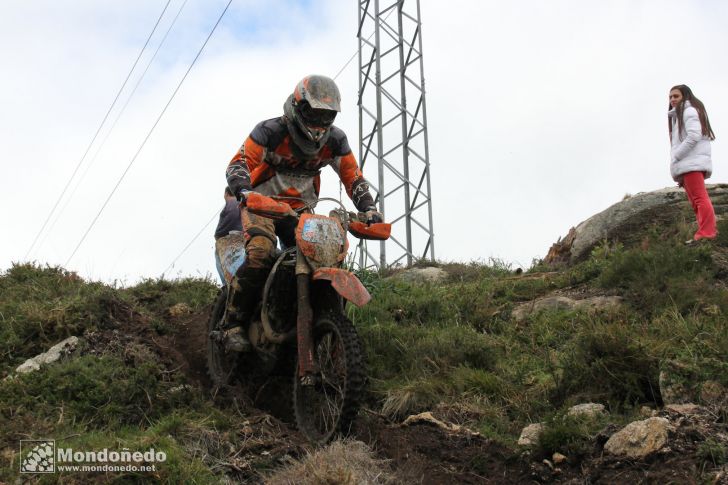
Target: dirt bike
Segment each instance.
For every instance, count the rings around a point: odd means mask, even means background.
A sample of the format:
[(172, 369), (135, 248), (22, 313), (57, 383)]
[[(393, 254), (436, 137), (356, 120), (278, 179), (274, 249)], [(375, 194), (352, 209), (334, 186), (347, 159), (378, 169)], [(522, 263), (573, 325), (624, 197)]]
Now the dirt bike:
[[(323, 444), (340, 432), (346, 432), (357, 414), (366, 377), (362, 344), (351, 321), (345, 316), (346, 301), (362, 307), (372, 298), (355, 275), (342, 268), (349, 246), (346, 231), (361, 239), (384, 240), (390, 236), (391, 225), (384, 223), (365, 224), (362, 214), (349, 213), (336, 199), (322, 199), (336, 202), (340, 207), (326, 216), (313, 214), (313, 207), (308, 206), (309, 212), (297, 213), (281, 198), (273, 198), (254, 193), (247, 198), (246, 205), (250, 213), (278, 220), (296, 218), (295, 246), (283, 249), (277, 257), (264, 285), (261, 301), (248, 328), (248, 336), (254, 351), (245, 354), (225, 353), (223, 323), (233, 275), (225, 271), (227, 283), (218, 297), (208, 324), (208, 372), (216, 385), (225, 386), (244, 376), (253, 367), (258, 371), (272, 373), (294, 357), (293, 408), (298, 429), (313, 443)], [(243, 239), (239, 236), (234, 251), (240, 252)], [(246, 365), (240, 365), (240, 359), (247, 360)]]

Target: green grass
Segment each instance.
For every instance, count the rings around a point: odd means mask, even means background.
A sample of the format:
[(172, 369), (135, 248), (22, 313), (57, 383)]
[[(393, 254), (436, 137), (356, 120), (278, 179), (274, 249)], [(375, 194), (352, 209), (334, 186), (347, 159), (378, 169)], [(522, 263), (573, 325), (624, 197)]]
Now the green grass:
[[(728, 374), (724, 357), (728, 352), (728, 331), (723, 323), (728, 312), (728, 286), (715, 266), (711, 246), (687, 247), (680, 243), (680, 234), (663, 237), (656, 233), (646, 249), (611, 243), (596, 247), (588, 259), (556, 273), (537, 266), (520, 277), (499, 268), (441, 265), (450, 275), (444, 284), (416, 285), (368, 274), (365, 279), (374, 299), (365, 308), (349, 308), (368, 353), (371, 402), (397, 420), (411, 413), (441, 408), (445, 414), (455, 409), (467, 424), (491, 437), (512, 445), (523, 424), (547, 418), (575, 403), (591, 401), (604, 403), (619, 416), (630, 415), (640, 404), (661, 402), (658, 380), (661, 367), (668, 361), (688, 362), (699, 370), (698, 380), (714, 380), (724, 383)], [(623, 308), (596, 313), (565, 311), (549, 311), (528, 317), (519, 324), (510, 319), (510, 310), (520, 302), (536, 299), (558, 289), (566, 290), (580, 287), (623, 296), (627, 303)], [(553, 432), (562, 433), (576, 426), (568, 420)], [(554, 440), (569, 442), (568, 435)]]
[[(197, 483), (215, 483), (219, 481), (202, 460), (206, 456), (217, 453), (219, 459), (226, 458), (230, 447), (221, 448), (217, 432), (234, 438), (233, 431), (239, 426), (237, 418), (225, 409), (217, 409), (197, 391), (169, 392), (175, 383), (153, 362), (130, 367), (114, 356), (97, 357), (86, 355), (43, 368), (35, 373), (0, 382), (0, 402), (4, 403), (0, 412), (0, 426), (3, 430), (0, 441), (0, 450), (15, 453), (19, 439), (50, 437), (57, 440), (57, 445), (80, 450), (116, 449), (145, 450), (151, 447), (166, 452), (167, 460), (159, 465), (155, 477), (163, 483), (180, 483), (191, 477)], [(131, 483), (148, 478), (148, 473), (120, 473), (108, 476), (115, 483)], [(43, 483), (64, 483), (83, 476), (70, 473), (45, 478)], [(11, 480), (17, 474), (17, 466), (0, 472), (0, 479)], [(204, 438), (206, 434), (216, 436), (207, 443)]]
[(546, 420), (544, 430), (539, 436), (535, 450), (539, 454), (550, 458), (555, 453), (560, 453), (573, 460), (590, 453), (594, 444), (594, 439), (597, 433), (609, 423), (610, 419), (609, 415), (586, 415), (572, 416), (562, 413), (558, 413)]
[(147, 279), (121, 292), (128, 295), (142, 307), (154, 314), (161, 315), (174, 305), (180, 303), (184, 303), (194, 311), (199, 311), (212, 303), (218, 293), (218, 287), (215, 282), (207, 279), (191, 278), (184, 278), (173, 282), (162, 279)]
[[(209, 305), (216, 290), (211, 282), (204, 280), (184, 280), (179, 282), (147, 281), (133, 288), (117, 288), (83, 280), (73, 273), (59, 268), (26, 264), (13, 266), (0, 276), (0, 330), (1, 376), (9, 376), (17, 365), (70, 335), (82, 337), (89, 332), (118, 332), (119, 344), (98, 351), (83, 341), (74, 355), (34, 372), (0, 380), (0, 481), (13, 482), (18, 476), (18, 461), (11, 467), (7, 461), (17, 459), (18, 439), (54, 438), (68, 448), (92, 450), (101, 448), (142, 450), (152, 447), (164, 450), (168, 458), (153, 476), (161, 483), (219, 483), (219, 478), (202, 458), (215, 452), (201, 437), (235, 430), (239, 415), (224, 408), (217, 408), (197, 389), (171, 392), (186, 380), (178, 371), (168, 369), (156, 353), (143, 343), (128, 342), (123, 338), (135, 327), (165, 325), (168, 307), (183, 302), (196, 311)], [(136, 483), (149, 479), (149, 474), (119, 473), (106, 474), (105, 481), (112, 483)], [(82, 483), (89, 475), (68, 473), (42, 477), (39, 483)], [(227, 447), (216, 451), (222, 460), (230, 452)]]
[(728, 450), (722, 443), (712, 438), (710, 438), (700, 444), (697, 453), (699, 458), (705, 463), (714, 466), (720, 466), (728, 463)]
[[(34, 373), (20, 375), (13, 379), (0, 382), (0, 402), (14, 402), (17, 413), (8, 408), (0, 416), (5, 419), (4, 430), (13, 426), (12, 420), (30, 416), (40, 419), (58, 417), (62, 408), (64, 418), (84, 427), (113, 427), (126, 424), (140, 425), (162, 415), (179, 404), (177, 395), (168, 392), (177, 383), (169, 381), (158, 365), (150, 362), (128, 367), (119, 357), (85, 355), (48, 366)], [(185, 399), (185, 407), (193, 406), (195, 402)]]
[(0, 374), (6, 373), (10, 368), (18, 365), (25, 359), (46, 350), (51, 345), (71, 335), (79, 335), (86, 330), (113, 326), (128, 319), (130, 305), (114, 289), (99, 283), (86, 283), (75, 274), (57, 267), (40, 268), (29, 264), (12, 266), (0, 279), (0, 357)]

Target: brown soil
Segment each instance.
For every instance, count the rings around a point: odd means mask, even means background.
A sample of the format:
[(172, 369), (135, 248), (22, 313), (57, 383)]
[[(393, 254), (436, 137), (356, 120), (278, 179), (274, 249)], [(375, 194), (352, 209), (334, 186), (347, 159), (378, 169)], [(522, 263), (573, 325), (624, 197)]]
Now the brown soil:
[(428, 424), (419, 424), (408, 426), (387, 423), (382, 417), (362, 415), (355, 430), (357, 438), (367, 443), (382, 457), (390, 460), (395, 475), (405, 483), (432, 484), (485, 484), (530, 483), (531, 470), (529, 464), (510, 450), (498, 444), (479, 436), (452, 433)]
[(209, 388), (211, 383), (207, 374), (206, 360), (207, 344), (207, 322), (211, 307), (200, 313), (193, 313), (189, 315), (172, 319), (171, 324), (177, 331), (170, 338), (169, 345), (181, 355), (184, 365), (182, 370), (189, 378), (205, 388)]
[(151, 349), (160, 361), (169, 372), (181, 371), (193, 384), (208, 388), (210, 383), (206, 373), (205, 341), (207, 312), (194, 313), (179, 317), (169, 317), (168, 324), (172, 331), (159, 333), (152, 327), (148, 318), (130, 310), (121, 317), (115, 315), (116, 324), (109, 328), (86, 333), (84, 337), (89, 343), (91, 353), (113, 352), (135, 363), (137, 358), (142, 358), (139, 354), (144, 352), (143, 348)]

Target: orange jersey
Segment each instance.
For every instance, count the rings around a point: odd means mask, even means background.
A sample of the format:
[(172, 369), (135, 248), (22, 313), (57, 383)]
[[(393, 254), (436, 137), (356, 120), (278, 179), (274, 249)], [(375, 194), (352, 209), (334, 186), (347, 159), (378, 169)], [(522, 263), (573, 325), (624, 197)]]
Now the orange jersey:
[[(374, 204), (369, 188), (350, 148), (345, 133), (339, 128), (332, 126), (330, 134), (322, 148), (314, 156), (305, 156), (291, 140), (284, 118), (280, 117), (261, 122), (255, 128), (229, 163), (226, 173), (228, 184), (233, 193), (237, 195), (243, 190), (251, 190), (269, 196), (299, 197), (309, 203), (315, 203), (318, 199), (320, 188), (320, 170), (329, 164), (337, 173), (348, 195), (354, 203), (358, 210), (365, 210)], [(299, 201), (289, 201), (292, 208), (299, 208), (305, 205)]]

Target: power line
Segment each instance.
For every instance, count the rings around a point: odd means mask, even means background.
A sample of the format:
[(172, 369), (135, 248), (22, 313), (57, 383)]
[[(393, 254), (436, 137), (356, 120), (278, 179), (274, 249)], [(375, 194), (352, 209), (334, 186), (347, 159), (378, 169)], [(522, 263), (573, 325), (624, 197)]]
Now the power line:
[(114, 129), (132, 99), (161, 48), (175, 24), (186, 4), (188, 0), (184, 0), (174, 18), (138, 80), (135, 85), (125, 103), (119, 111), (115, 119), (95, 153), (91, 160), (87, 165), (77, 182), (71, 193), (57, 214), (49, 229), (41, 240), (38, 248), (42, 247), (48, 237), (52, 232), (70, 202), (86, 176), (90, 168), (94, 163), (102, 150)]
[(339, 76), (346, 68), (356, 56), (358, 52), (358, 50), (357, 50), (342, 67), (333, 78), (333, 80), (336, 80)]
[(196, 62), (224, 16), (233, 0), (229, 0), (227, 4), (195, 57), (187, 70), (172, 94), (169, 100), (141, 144), (139, 148), (129, 163), (119, 179), (89, 226), (71, 254), (63, 266), (67, 266), (97, 221), (103, 211), (123, 180), (140, 153), (156, 127), (160, 121)]
[(189, 248), (211, 223), (219, 213), (219, 211), (223, 210), (224, 206), (220, 209), (215, 211), (215, 212), (212, 216), (208, 221), (182, 250), (167, 267), (162, 273), (162, 276), (170, 269), (173, 267), (176, 262)]
[(41, 228), (36, 235), (31, 245), (23, 258), (27, 259), (30, 253), (38, 240), (39, 236), (44, 230), (53, 214), (78, 171), (80, 167), (90, 150), (117, 101), (122, 92), (148, 44), (157, 28), (169, 5), (171, 0), (167, 0), (164, 8), (142, 48), (133, 65), (126, 77), (122, 85), (105, 115), (83, 155), (76, 166), (71, 176), (67, 182), (43, 224)]

